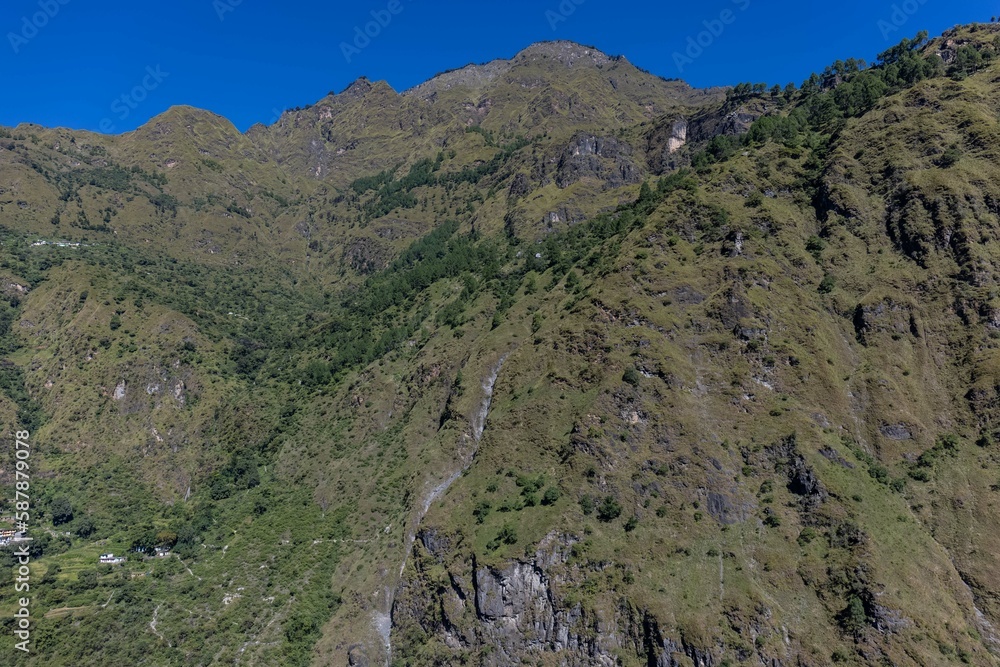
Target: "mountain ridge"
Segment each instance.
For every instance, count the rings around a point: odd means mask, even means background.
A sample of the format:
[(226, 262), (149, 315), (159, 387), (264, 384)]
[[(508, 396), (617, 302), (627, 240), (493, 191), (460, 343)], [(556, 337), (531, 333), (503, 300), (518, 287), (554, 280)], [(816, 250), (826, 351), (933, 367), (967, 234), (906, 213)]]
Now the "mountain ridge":
[[(610, 56), (595, 47), (581, 44), (567, 40), (551, 40), (533, 43), (521, 49), (509, 59), (498, 58), (479, 64), (472, 63), (436, 74), (424, 81), (402, 91), (396, 91), (386, 80), (370, 78), (367, 74), (360, 76), (338, 93), (332, 93), (306, 105), (307, 109), (327, 101), (343, 96), (353, 99), (368, 93), (374, 88), (387, 89), (400, 96), (427, 97), (438, 87), (443, 85), (447, 88), (458, 86), (467, 87), (462, 82), (468, 76), (484, 79), (484, 84), (515, 67), (539, 60), (552, 60), (568, 68), (581, 61), (587, 61), (596, 66), (619, 62), (631, 65), (625, 56)], [(174, 105), (154, 116), (137, 130), (178, 111), (203, 112), (221, 118), (225, 117), (213, 111), (184, 104)], [(12, 128), (22, 131), (43, 127), (29, 123), (22, 123)], [(727, 87), (714, 87), (703, 89), (696, 89), (684, 84), (691, 91), (724, 91)], [(683, 83), (678, 79), (668, 79), (636, 69), (667, 83)], [(289, 107), (279, 115), (296, 111), (298, 107)], [(271, 127), (265, 123), (257, 122), (250, 126)], [(49, 129), (75, 131), (68, 128), (58, 127)], [(121, 134), (137, 131), (132, 129)]]
[[(143, 130), (118, 136), (39, 129), (0, 133), (0, 426), (32, 432), (33, 609), (39, 643), (29, 667), (221, 664), (425, 667), (439, 664), (683, 666), (1000, 664), (1000, 580), (995, 565), (1000, 535), (1000, 70), (998, 28), (976, 25), (900, 43), (871, 66), (841, 60), (797, 86), (775, 90), (749, 84), (705, 94), (560, 42), (533, 50), (504, 73), (444, 75), (432, 103), (367, 80), (244, 134), (216, 115), (180, 106)], [(11, 457), (0, 456), (0, 507), (6, 514), (17, 480)], [(108, 551), (129, 556), (120, 567), (97, 562)], [(15, 568), (0, 548), (0, 586)], [(0, 600), (0, 620), (15, 609)]]

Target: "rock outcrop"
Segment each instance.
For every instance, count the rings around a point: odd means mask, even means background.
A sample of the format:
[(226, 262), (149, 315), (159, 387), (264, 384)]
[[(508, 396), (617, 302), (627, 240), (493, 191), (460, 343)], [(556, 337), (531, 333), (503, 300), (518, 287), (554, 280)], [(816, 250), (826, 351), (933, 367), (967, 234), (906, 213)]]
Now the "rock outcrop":
[(652, 130), (647, 133), (645, 149), (650, 170), (656, 174), (663, 174), (689, 164), (689, 159), (681, 149), (694, 143), (696, 152), (699, 146), (719, 135), (738, 136), (746, 133), (757, 119), (768, 112), (766, 105), (756, 102), (733, 109), (722, 107), (711, 108), (697, 113), (690, 117), (667, 117), (656, 123)]
[(604, 182), (604, 189), (616, 188), (628, 184), (638, 183), (642, 177), (642, 171), (632, 158), (633, 151), (630, 145), (613, 137), (603, 137), (579, 132), (564, 150), (559, 159), (555, 180), (559, 188), (566, 188), (584, 178), (594, 178)]
[(442, 577), (439, 563), (450, 556), (450, 541), (437, 534), (422, 534), (415, 553), (414, 567), (402, 584), (393, 611), (395, 655), (402, 658), (418, 645), (407, 645), (406, 638), (421, 637), (425, 646), (438, 646), (440, 664), (449, 664), (473, 653), (481, 655), (482, 664), (496, 667), (538, 662), (548, 655), (567, 667), (602, 666), (611, 667), (620, 664), (620, 654), (631, 654), (646, 664), (667, 667), (693, 664), (708, 667), (721, 664), (718, 647), (702, 647), (668, 636), (655, 617), (626, 600), (594, 609), (566, 599), (561, 592), (585, 579), (587, 571), (570, 559), (577, 536), (549, 534), (530, 558), (518, 559), (499, 566), (482, 564), (474, 558), (451, 560)]

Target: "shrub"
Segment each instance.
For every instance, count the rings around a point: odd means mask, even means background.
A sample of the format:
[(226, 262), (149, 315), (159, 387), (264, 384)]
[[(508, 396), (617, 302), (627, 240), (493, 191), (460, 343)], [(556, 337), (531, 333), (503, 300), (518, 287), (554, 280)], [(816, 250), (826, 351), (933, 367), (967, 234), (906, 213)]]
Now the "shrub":
[(487, 548), (492, 551), (498, 549), (501, 544), (513, 545), (518, 542), (518, 537), (516, 531), (512, 525), (506, 524), (500, 530), (496, 538), (487, 544)]
[(493, 507), (483, 499), (476, 507), (476, 509), (472, 510), (472, 516), (476, 517), (476, 523), (483, 523)]
[(606, 523), (616, 519), (622, 514), (622, 507), (613, 496), (607, 496), (597, 509), (597, 516), (599, 520)]
[(523, 504), (517, 499), (506, 498), (497, 508), (499, 512), (505, 513), (519, 511), (523, 508)]
[(819, 262), (821, 254), (825, 248), (826, 244), (820, 237), (814, 235), (809, 237), (806, 243), (806, 250)]
[(515, 482), (518, 487), (522, 489), (522, 493), (526, 495), (537, 492), (543, 487), (545, 482), (544, 475), (538, 475), (537, 477), (533, 477), (525, 475), (518, 475)]
[(853, 634), (857, 634), (867, 623), (867, 614), (865, 610), (864, 605), (860, 598), (856, 596), (853, 596), (849, 599), (847, 607), (838, 615), (838, 620), (844, 631)]
[(869, 466), (869, 473), (872, 478), (881, 483), (885, 484), (889, 482), (889, 471), (882, 465), (876, 463)]
[(833, 276), (827, 273), (822, 280), (819, 286), (818, 291), (823, 294), (828, 294), (834, 290), (835, 284), (835, 280)]
[(953, 434), (943, 434), (938, 437), (936, 443), (936, 447), (948, 452), (953, 452), (957, 450), (959, 445), (959, 439)]

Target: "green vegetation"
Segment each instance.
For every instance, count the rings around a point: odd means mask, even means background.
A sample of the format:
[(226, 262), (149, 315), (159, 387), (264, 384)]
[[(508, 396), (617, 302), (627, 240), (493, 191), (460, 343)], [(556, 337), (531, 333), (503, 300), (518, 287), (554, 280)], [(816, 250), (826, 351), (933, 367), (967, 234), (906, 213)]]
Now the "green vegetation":
[[(810, 133), (833, 135), (842, 130), (847, 119), (860, 117), (872, 109), (885, 97), (911, 87), (924, 80), (948, 74), (959, 78), (976, 71), (996, 57), (996, 43), (980, 46), (968, 44), (958, 48), (954, 62), (948, 68), (938, 55), (922, 55), (921, 50), (928, 45), (928, 33), (924, 30), (911, 39), (907, 38), (879, 55), (876, 63), (868, 68), (863, 61), (850, 59), (832, 64), (820, 75), (814, 73), (797, 89), (790, 83), (783, 100), (792, 104), (792, 110), (785, 114), (763, 116), (753, 123), (748, 132), (740, 137), (718, 136), (713, 138), (702, 152), (696, 154), (693, 159), (694, 166), (702, 169), (712, 163), (728, 159), (735, 154), (739, 147), (775, 141), (791, 147), (801, 145)], [(733, 106), (764, 95), (766, 84), (740, 84), (728, 93), (727, 104)], [(942, 157), (943, 166), (951, 166), (960, 154), (953, 149)]]
[[(695, 91), (644, 74), (621, 59), (563, 65), (565, 43), (542, 45), (511, 74), (484, 78), (473, 123), (440, 110), (465, 109), (469, 88), (435, 81), (403, 97), (370, 82), (244, 135), (194, 109), (173, 110), (125, 140), (54, 130), (0, 134), (0, 168), (19, 189), (0, 193), (0, 420), (32, 432), (32, 552), (36, 651), (25, 665), (349, 664), (381, 664), (386, 656), (373, 619), (390, 616), (396, 665), (589, 662), (817, 663), (994, 664), (978, 614), (997, 624), (996, 515), (1000, 368), (996, 283), (998, 172), (995, 28), (969, 25), (934, 41), (921, 34), (885, 51), (871, 68), (855, 59), (837, 63), (798, 86), (741, 85), (729, 92)], [(679, 117), (719, 128), (732, 111), (753, 115), (769, 109), (739, 137), (725, 132), (668, 152)], [(592, 650), (538, 651), (530, 627), (556, 627), (555, 613)], [(0, 516), (10, 516), (14, 478), (0, 461)], [(0, 651), (12, 649), (11, 604), (0, 609)], [(0, 586), (13, 583), (9, 550), (0, 549)], [(608, 149), (576, 156), (581, 136)], [(510, 621), (509, 609), (531, 610), (531, 624)], [(127, 559), (118, 566), (97, 563), (107, 551)]]
[(618, 518), (622, 512), (622, 508), (620, 504), (613, 496), (608, 496), (597, 506), (597, 518), (603, 522), (611, 522)]
[[(400, 178), (395, 178), (398, 167), (375, 175), (357, 179), (351, 183), (351, 188), (357, 195), (364, 195), (371, 190), (376, 192), (360, 206), (366, 220), (382, 217), (396, 210), (414, 208), (420, 201), (412, 192), (419, 188), (427, 188), (441, 185), (450, 187), (462, 184), (476, 185), (485, 177), (493, 175), (519, 151), (532, 143), (524, 137), (517, 137), (508, 144), (498, 148), (498, 152), (488, 161), (473, 167), (467, 167), (455, 172), (439, 173), (444, 159), (444, 153), (438, 153), (436, 159), (425, 158), (412, 165), (406, 175)], [(490, 137), (486, 145), (497, 147)]]

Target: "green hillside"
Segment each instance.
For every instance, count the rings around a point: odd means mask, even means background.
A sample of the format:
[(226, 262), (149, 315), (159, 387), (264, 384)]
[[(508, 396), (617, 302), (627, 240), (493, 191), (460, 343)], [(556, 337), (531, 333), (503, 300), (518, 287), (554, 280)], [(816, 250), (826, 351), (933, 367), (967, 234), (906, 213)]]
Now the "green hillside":
[[(616, 57), (568, 41), (533, 45), (511, 59), (453, 70), (402, 94), (368, 79), (242, 135), (223, 117), (175, 106), (132, 133), (110, 136), (25, 125), (0, 130), (0, 519), (16, 511), (15, 431), (30, 429), (32, 653), (17, 656), (13, 595), (0, 599), (0, 650), (21, 665), (393, 665), (1000, 665), (1000, 297), (1000, 26), (973, 25), (901, 42), (872, 64), (840, 60), (800, 85), (703, 90), (653, 76)], [(0, 548), (0, 587), (14, 590), (14, 550)], [(128, 558), (122, 565), (98, 564), (108, 552)]]

